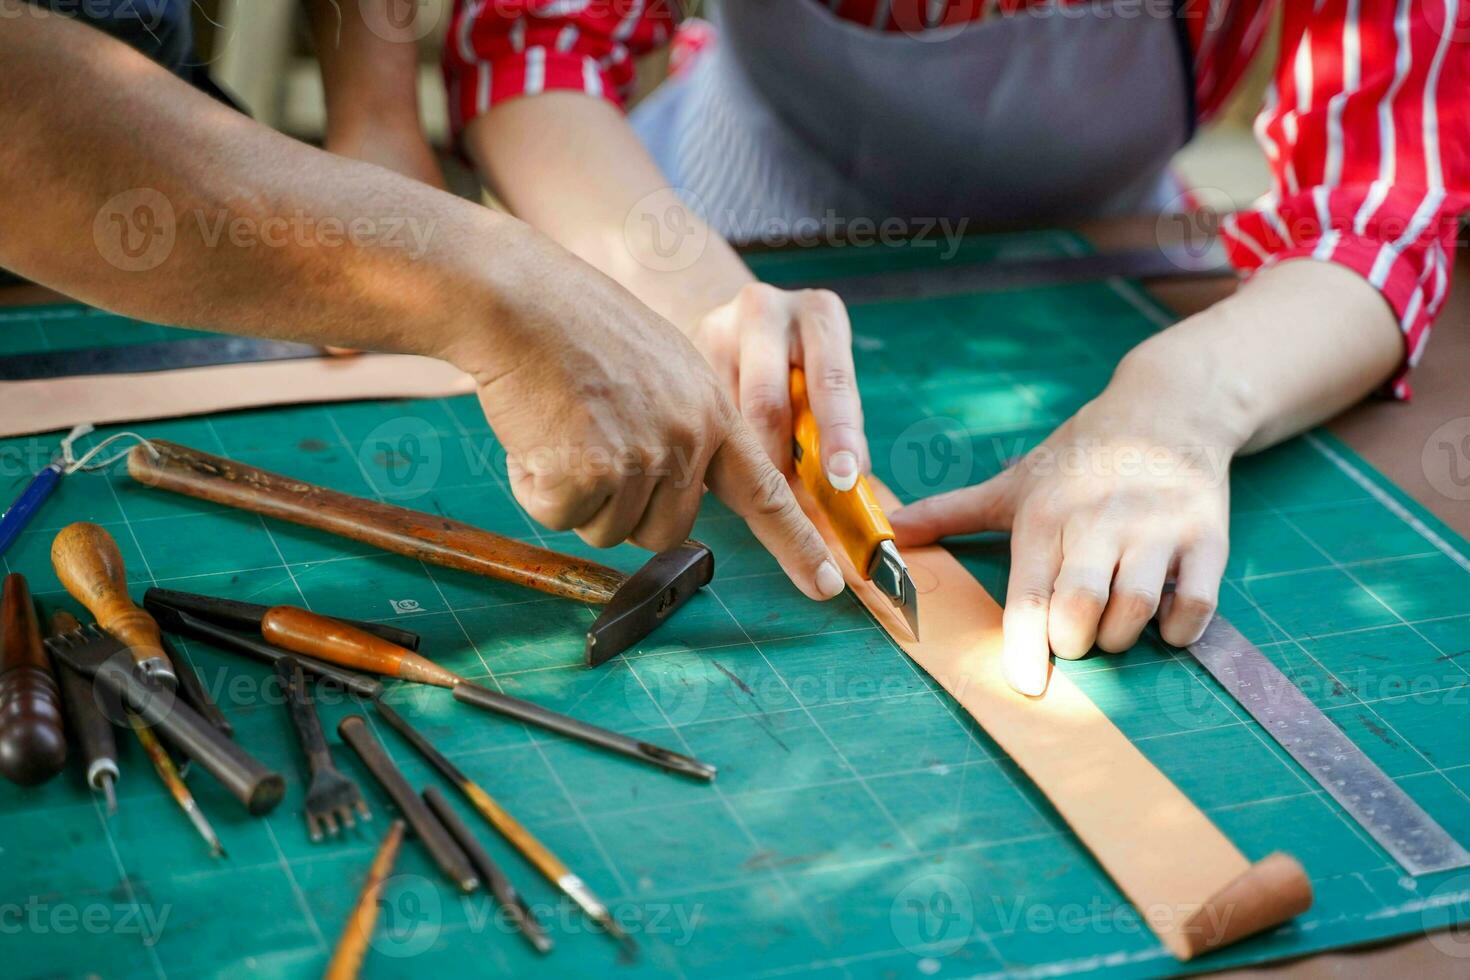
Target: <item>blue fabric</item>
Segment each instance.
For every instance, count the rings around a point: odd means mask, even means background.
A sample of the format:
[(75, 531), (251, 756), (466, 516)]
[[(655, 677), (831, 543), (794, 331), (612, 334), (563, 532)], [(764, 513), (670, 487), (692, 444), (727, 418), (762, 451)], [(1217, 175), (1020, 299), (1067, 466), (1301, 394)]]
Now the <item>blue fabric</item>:
[(34, 4), (89, 24), (128, 44), (169, 70), (186, 77), (191, 74), (194, 62), (191, 20), (191, 0), (29, 0)]

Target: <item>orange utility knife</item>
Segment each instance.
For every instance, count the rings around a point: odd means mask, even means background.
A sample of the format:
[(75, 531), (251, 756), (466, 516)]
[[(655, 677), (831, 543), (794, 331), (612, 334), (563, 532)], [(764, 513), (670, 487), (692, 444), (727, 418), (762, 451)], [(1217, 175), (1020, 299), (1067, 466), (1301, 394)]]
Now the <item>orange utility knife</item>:
[(793, 452), (797, 474), (808, 492), (828, 517), (832, 527), (853, 565), (878, 586), (902, 613), (916, 641), (919, 635), (916, 591), (910, 574), (894, 543), (895, 534), (866, 477), (860, 474), (854, 487), (847, 491), (839, 491), (831, 485), (823, 468), (817, 422), (809, 404), (804, 374), (801, 369), (793, 369), (791, 377), (793, 424)]

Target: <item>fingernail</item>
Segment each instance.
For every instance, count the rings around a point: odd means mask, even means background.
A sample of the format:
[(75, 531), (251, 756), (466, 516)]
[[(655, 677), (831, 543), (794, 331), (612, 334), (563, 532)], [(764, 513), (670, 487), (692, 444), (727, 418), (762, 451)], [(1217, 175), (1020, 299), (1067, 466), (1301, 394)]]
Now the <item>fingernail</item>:
[(825, 598), (831, 598), (836, 596), (844, 590), (845, 584), (840, 571), (834, 562), (829, 559), (823, 562), (816, 575), (816, 584), (818, 592)]
[(840, 492), (850, 491), (855, 486), (859, 473), (857, 456), (851, 451), (843, 450), (834, 453), (828, 461), (827, 476), (831, 485)]
[(1016, 657), (1004, 657), (1003, 670), (1007, 681), (1013, 689), (1027, 696), (1036, 697), (1044, 693), (1047, 685), (1048, 662), (1046, 658), (1039, 659), (1028, 656)]

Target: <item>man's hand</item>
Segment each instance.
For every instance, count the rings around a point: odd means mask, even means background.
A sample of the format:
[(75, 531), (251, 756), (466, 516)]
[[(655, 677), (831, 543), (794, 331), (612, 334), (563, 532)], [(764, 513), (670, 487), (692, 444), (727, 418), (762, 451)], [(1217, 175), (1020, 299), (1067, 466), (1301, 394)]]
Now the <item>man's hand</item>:
[[(501, 102), (466, 128), (464, 144), (485, 178), (514, 213), (622, 285), (646, 305), (685, 332), (713, 366), (716, 376), (777, 466), (790, 470), (791, 448), (790, 370), (802, 366), (821, 435), (824, 468), (835, 486), (848, 489), (870, 464), (851, 353), (851, 326), (839, 298), (826, 291), (785, 291), (758, 283), (739, 255), (677, 194), (615, 106), (577, 92), (559, 91)], [(669, 227), (689, 230), (685, 243), (700, 243), (672, 267), (657, 230)]]
[(830, 598), (843, 590), (842, 576), (820, 536), (799, 507), (786, 482), (723, 393), (706, 363), (684, 336), (620, 287), (544, 241), (519, 258), (547, 280), (526, 283), (482, 368), (473, 368), (486, 416), (508, 452), (508, 468), (514, 495), (536, 521), (554, 529), (573, 529), (595, 547), (628, 541), (656, 551), (673, 546), (688, 537), (706, 486), (743, 519), (802, 591), (815, 600)]
[(1095, 645), (1110, 653), (1127, 650), (1157, 611), (1163, 640), (1181, 647), (1198, 640), (1214, 612), (1228, 552), (1228, 467), (1235, 454), (1263, 449), (1335, 414), (1383, 383), (1404, 356), (1401, 335), (1386, 303), (1364, 279), (1344, 267), (1295, 259), (1260, 272), (1232, 297), (1152, 338), (1124, 357), (1107, 389), (1019, 462), (986, 483), (920, 501), (891, 515), (900, 546), (928, 543), (948, 535), (991, 530), (1011, 531), (1012, 562), (1004, 615), (1003, 668), (1013, 688), (1037, 696), (1046, 689), (1048, 652), (1074, 660)]
[(744, 286), (734, 298), (703, 316), (689, 334), (756, 435), (765, 453), (785, 471), (791, 468), (792, 448), (791, 368), (803, 367), (808, 381), (811, 406), (820, 430), (824, 469), (837, 490), (850, 490), (860, 474), (869, 468), (869, 452), (863, 430), (862, 408), (856, 385), (850, 321), (842, 301), (826, 290), (785, 291), (759, 282)]

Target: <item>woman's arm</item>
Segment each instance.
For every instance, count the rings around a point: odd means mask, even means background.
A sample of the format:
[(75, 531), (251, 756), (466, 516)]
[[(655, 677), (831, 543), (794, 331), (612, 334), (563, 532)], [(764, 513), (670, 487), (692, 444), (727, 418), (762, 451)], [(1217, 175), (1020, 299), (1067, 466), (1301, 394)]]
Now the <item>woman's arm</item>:
[[(444, 177), (424, 134), (418, 103), (419, 62), (414, 18), (403, 23), (393, 9), (400, 0), (306, 0), (314, 45), (323, 79), (327, 117), (324, 147), (331, 152), (382, 166), (443, 189)], [(417, 4), (411, 5), (415, 18), (422, 15)]]
[[(1128, 650), (1157, 612), (1164, 641), (1183, 647), (1198, 638), (1213, 615), (1228, 553), (1229, 467), (1235, 455), (1265, 448), (1338, 413), (1384, 383), (1402, 361), (1402, 340), (1390, 308), (1361, 276), (1338, 266), (1296, 259), (1259, 273), (1234, 296), (1144, 342), (1124, 358), (1106, 389), (1020, 462), (983, 484), (922, 500), (891, 515), (901, 545), (927, 543), (948, 535), (994, 530), (1012, 532), (1012, 564), (1004, 614), (1006, 674), (1019, 691), (1037, 695), (1046, 687), (1048, 650), (1071, 660), (1085, 655), (1095, 644), (1110, 653)], [(1176, 580), (1173, 595), (1162, 595), (1169, 578)]]

